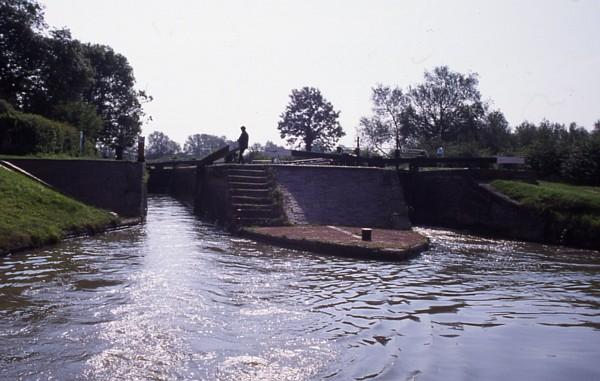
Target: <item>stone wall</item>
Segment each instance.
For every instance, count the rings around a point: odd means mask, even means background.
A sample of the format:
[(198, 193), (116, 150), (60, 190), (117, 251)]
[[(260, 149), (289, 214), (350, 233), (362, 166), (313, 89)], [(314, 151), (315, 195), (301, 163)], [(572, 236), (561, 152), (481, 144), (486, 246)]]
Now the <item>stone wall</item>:
[(145, 215), (146, 205), (146, 189), (143, 181), (144, 169), (144, 163), (120, 161), (86, 160), (57, 160), (35, 159), (9, 159), (8, 161), (47, 183), (63, 193), (87, 204), (113, 211), (124, 217), (139, 217)]
[(526, 240), (539, 241), (544, 240), (546, 221), (539, 215), (521, 206), (493, 190), (484, 183), (493, 178), (513, 178), (532, 179), (524, 175), (504, 173), (500, 172), (494, 173), (466, 170), (441, 170), (439, 171), (407, 172), (402, 174), (406, 197), (411, 211), (410, 215), (413, 224), (465, 229), (475, 232)]
[(178, 167), (168, 170), (170, 173), (169, 189), (168, 193), (189, 207), (194, 208), (196, 197), (197, 178), (196, 177), (197, 169), (195, 165), (190, 167)]
[(341, 167), (327, 166), (293, 166), (275, 165), (271, 167), (276, 181), (283, 196), (285, 210), (289, 223), (300, 224), (340, 225), (371, 227), (404, 228), (410, 227), (402, 186), (395, 171), (376, 168)]
[(197, 190), (195, 206), (195, 213), (213, 222), (223, 225), (229, 225), (232, 221), (232, 207), (230, 198), (229, 187), (227, 176), (228, 166), (207, 166), (200, 170), (196, 179), (197, 183)]

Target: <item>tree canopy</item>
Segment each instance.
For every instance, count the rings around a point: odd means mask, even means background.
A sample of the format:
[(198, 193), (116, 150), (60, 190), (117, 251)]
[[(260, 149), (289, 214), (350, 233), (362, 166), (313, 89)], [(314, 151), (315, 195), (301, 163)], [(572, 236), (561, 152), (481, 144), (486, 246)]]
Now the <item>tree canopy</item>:
[(446, 66), (440, 66), (429, 72), (425, 72), (423, 83), (407, 87), (405, 91), (398, 87), (379, 85), (372, 89), (372, 116), (361, 118), (359, 132), (369, 148), (383, 154), (390, 154), (392, 148), (407, 147), (431, 148), (442, 145), (460, 145), (465, 154), (470, 150), (469, 144), (480, 139), (490, 142), (489, 150), (495, 153), (507, 147), (508, 131), (508, 124), (500, 111), (489, 112), (487, 103), (482, 100), (478, 87), (477, 74), (462, 74), (451, 70)]
[[(152, 99), (144, 92), (135, 89), (135, 80), (132, 69), (125, 57), (115, 52), (109, 46), (86, 44), (72, 38), (68, 29), (49, 30), (44, 22), (43, 7), (35, 0), (0, 0), (0, 99), (5, 99), (19, 110), (71, 123), (76, 109), (78, 114), (76, 127), (86, 133), (87, 138), (113, 149), (118, 159), (122, 158), (123, 150), (134, 145), (145, 117), (142, 104)], [(97, 118), (92, 117), (93, 112), (102, 119), (102, 126), (98, 129)]]
[(381, 154), (386, 154), (393, 148), (399, 148), (403, 136), (402, 125), (402, 115), (407, 104), (407, 98), (403, 93), (402, 89), (397, 87), (393, 88), (382, 85), (378, 85), (372, 89), (371, 99), (373, 104), (372, 109), (373, 116), (367, 117), (363, 117), (360, 121), (361, 134), (367, 145), (373, 148)]
[(148, 135), (148, 142), (145, 154), (146, 158), (152, 160), (175, 155), (181, 151), (181, 148), (179, 144), (172, 140), (165, 134), (159, 131), (155, 131)]
[(331, 103), (326, 100), (318, 89), (311, 87), (303, 87), (301, 90), (293, 89), (290, 96), (290, 101), (287, 106), (285, 112), (280, 115), (280, 120), (278, 124), (278, 128), (281, 138), (286, 139), (289, 144), (298, 145), (304, 144), (306, 150), (311, 151), (315, 145), (328, 149), (332, 149), (339, 139), (345, 135), (338, 121), (340, 111), (335, 111)]
[(478, 74), (463, 74), (451, 71), (447, 66), (436, 67), (432, 72), (425, 72), (423, 83), (408, 89), (407, 94), (407, 99), (403, 117), (407, 135), (419, 140), (436, 138), (443, 142), (464, 139), (473, 135), (477, 128), (477, 124), (481, 121), (487, 111), (487, 104), (481, 100), (481, 96), (478, 87)]
[(40, 85), (39, 77), (43, 53), (42, 43), (43, 37), (38, 33), (45, 27), (42, 8), (35, 0), (0, 0), (0, 98), (5, 99), (11, 104), (20, 109), (27, 105), (29, 95), (39, 89)]
[(184, 153), (198, 158), (203, 157), (224, 146), (231, 143), (225, 136), (220, 137), (212, 135), (206, 134), (195, 134), (187, 137), (187, 138), (184, 144)]
[(144, 120), (145, 114), (142, 107), (143, 103), (152, 100), (144, 91), (139, 91), (134, 88), (135, 80), (132, 69), (125, 57), (114, 52), (112, 48), (102, 45), (84, 45), (84, 52), (93, 69), (94, 75), (93, 86), (88, 87), (84, 94), (84, 98), (90, 103), (95, 105), (99, 114), (104, 121), (104, 126), (98, 136), (100, 141), (107, 146), (115, 150), (117, 159), (121, 159), (124, 149), (132, 146), (141, 131), (141, 126)]

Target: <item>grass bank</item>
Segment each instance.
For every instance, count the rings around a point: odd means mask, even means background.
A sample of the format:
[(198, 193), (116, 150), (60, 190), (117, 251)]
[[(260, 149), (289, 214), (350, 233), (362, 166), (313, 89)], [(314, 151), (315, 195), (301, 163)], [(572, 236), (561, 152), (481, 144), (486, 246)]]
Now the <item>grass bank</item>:
[(118, 223), (118, 218), (107, 211), (91, 207), (69, 198), (38, 183), (24, 176), (0, 167), (0, 254), (56, 242), (67, 235), (99, 232)]
[(576, 186), (562, 183), (544, 182), (533, 184), (515, 181), (496, 180), (490, 184), (498, 191), (517, 201), (526, 207), (532, 209), (546, 217), (548, 221), (547, 232), (550, 241), (583, 247), (600, 249), (600, 187)]

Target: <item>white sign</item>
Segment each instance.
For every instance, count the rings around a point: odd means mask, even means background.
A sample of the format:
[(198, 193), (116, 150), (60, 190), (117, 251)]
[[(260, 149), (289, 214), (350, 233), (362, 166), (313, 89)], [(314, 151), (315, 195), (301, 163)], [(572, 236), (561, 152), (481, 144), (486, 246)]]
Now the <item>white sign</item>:
[(525, 159), (523, 157), (503, 156), (497, 156), (497, 164), (512, 164), (521, 165), (525, 163)]

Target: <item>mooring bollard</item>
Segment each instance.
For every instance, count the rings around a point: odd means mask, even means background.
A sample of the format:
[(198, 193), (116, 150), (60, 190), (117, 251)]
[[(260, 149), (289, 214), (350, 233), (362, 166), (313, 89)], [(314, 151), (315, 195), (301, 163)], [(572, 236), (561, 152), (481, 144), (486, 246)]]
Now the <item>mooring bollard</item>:
[(365, 241), (371, 241), (372, 239), (372, 229), (370, 228), (362, 228), (361, 230), (362, 240)]

